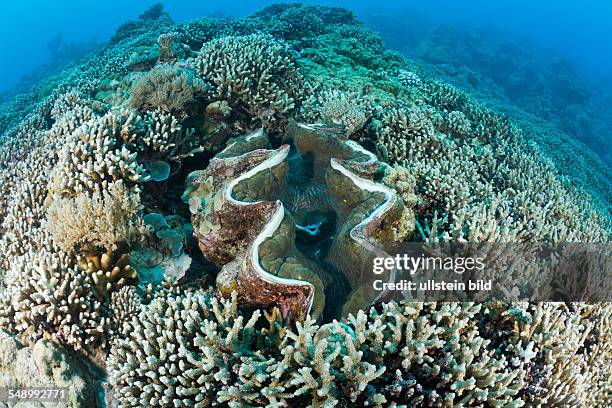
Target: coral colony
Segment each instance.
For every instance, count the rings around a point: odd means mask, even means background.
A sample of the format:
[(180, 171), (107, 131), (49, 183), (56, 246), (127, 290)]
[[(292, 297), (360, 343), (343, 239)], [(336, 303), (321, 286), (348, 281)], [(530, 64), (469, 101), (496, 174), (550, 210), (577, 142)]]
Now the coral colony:
[(271, 407), (469, 407), (575, 406), (608, 407), (612, 405), (612, 305), (604, 303), (413, 303), (390, 301), (366, 304), (361, 301), (380, 275), (360, 276), (365, 261), (397, 242), (610, 242), (610, 223), (583, 194), (559, 177), (554, 165), (503, 116), (491, 111), (453, 87), (410, 71), (400, 54), (385, 50), (380, 38), (345, 9), (294, 5), (273, 5), (243, 20), (203, 19), (176, 25), (160, 5), (120, 27), (106, 48), (82, 64), (73, 67), (6, 105), (0, 115), (2, 169), (0, 173), (0, 387), (54, 385), (68, 389), (67, 407), (155, 407), (262, 406)]

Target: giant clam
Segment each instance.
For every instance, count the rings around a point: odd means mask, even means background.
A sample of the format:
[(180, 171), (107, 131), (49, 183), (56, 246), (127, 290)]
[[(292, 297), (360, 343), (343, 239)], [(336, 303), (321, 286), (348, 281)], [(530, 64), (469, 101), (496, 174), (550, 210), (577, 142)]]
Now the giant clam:
[(404, 238), (413, 231), (414, 221), (412, 212), (393, 189), (380, 181), (391, 168), (355, 142), (348, 140), (337, 127), (289, 123), (282, 146), (271, 150), (266, 133), (262, 130), (230, 140), (227, 147), (212, 160), (206, 169), (193, 172), (188, 176), (183, 199), (189, 203), (193, 218), (194, 234), (204, 255), (221, 268), (217, 278), (217, 287), (222, 295), (228, 296), (235, 290), (243, 304), (259, 307), (277, 306), (287, 320), (302, 319), (308, 314), (326, 319), (357, 310), (380, 298), (384, 293), (376, 292), (371, 285), (374, 279), (393, 280), (394, 270), (378, 276), (372, 274), (372, 257), (386, 255), (385, 247)]

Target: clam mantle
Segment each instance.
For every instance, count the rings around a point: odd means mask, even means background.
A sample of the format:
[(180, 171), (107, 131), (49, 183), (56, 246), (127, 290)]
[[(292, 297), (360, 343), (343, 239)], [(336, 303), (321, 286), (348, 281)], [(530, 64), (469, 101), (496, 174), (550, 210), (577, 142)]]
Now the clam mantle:
[[(376, 156), (355, 142), (346, 139), (338, 127), (290, 123), (280, 148), (272, 149), (265, 131), (261, 130), (230, 140), (226, 148), (213, 158), (206, 169), (193, 172), (188, 176), (183, 199), (188, 202), (193, 216), (194, 234), (204, 255), (221, 268), (216, 280), (218, 289), (224, 297), (236, 291), (242, 304), (257, 307), (278, 307), (286, 320), (304, 319), (309, 313), (314, 317), (335, 317), (364, 307), (383, 296), (372, 289), (372, 256), (385, 256), (385, 246), (406, 238), (413, 231), (414, 219), (412, 211), (393, 188), (381, 182), (394, 169), (379, 161)], [(395, 273), (391, 270), (388, 276), (376, 277), (392, 281)]]

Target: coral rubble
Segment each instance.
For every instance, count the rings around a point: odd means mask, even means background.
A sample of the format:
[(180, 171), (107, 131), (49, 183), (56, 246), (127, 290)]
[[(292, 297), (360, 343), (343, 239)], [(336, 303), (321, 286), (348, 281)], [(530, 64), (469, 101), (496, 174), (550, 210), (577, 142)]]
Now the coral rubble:
[(515, 124), (451, 85), (417, 75), (397, 53), (385, 50), (381, 38), (344, 9), (278, 3), (242, 20), (204, 19), (176, 25), (159, 4), (121, 27), (104, 49), (47, 86), (45, 93), (30, 92), (5, 105), (0, 127), (0, 384), (68, 386), (70, 406), (177, 407), (238, 406), (463, 406), (610, 406), (612, 349), (610, 303), (419, 303), (394, 301), (372, 292), (371, 257), (384, 256), (395, 243), (611, 242), (611, 221), (587, 193), (569, 182)]

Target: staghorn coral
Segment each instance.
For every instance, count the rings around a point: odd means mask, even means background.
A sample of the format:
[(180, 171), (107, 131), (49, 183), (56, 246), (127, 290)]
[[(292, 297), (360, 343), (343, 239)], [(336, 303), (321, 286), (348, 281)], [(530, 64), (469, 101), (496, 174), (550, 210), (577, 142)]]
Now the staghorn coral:
[(398, 74), (398, 78), (400, 82), (403, 86), (414, 87), (419, 87), (423, 85), (423, 81), (422, 80), (417, 73), (413, 72), (413, 71), (401, 69)]
[[(569, 60), (560, 55), (546, 57), (526, 44), (513, 41), (476, 28), (465, 30), (450, 26), (437, 26), (426, 29), (427, 33), (413, 36), (415, 42), (412, 55), (428, 73), (440, 79), (454, 84), (495, 105), (496, 110), (510, 111), (516, 118), (525, 122), (525, 128), (532, 128), (541, 134), (544, 129), (539, 124), (545, 122), (572, 137), (581, 140), (610, 164), (609, 148), (606, 136), (611, 123), (606, 120), (608, 108), (600, 109), (604, 100)], [(589, 150), (576, 143), (574, 155), (582, 155)], [(588, 166), (596, 164), (587, 162), (582, 165)], [(403, 20), (407, 26), (413, 25)], [(562, 165), (563, 161), (559, 159), (558, 164)], [(565, 150), (559, 145), (558, 150)], [(546, 120), (541, 122), (538, 117)]]
[(609, 402), (609, 376), (611, 372), (609, 365), (611, 358), (609, 320), (612, 312), (609, 303), (589, 304), (575, 303), (568, 306), (557, 303), (542, 303), (530, 305), (523, 303), (504, 308), (497, 305), (486, 312), (501, 316), (500, 328), (500, 336), (504, 341), (497, 339), (502, 349), (508, 350), (530, 361), (527, 387), (518, 394), (527, 405), (548, 406), (606, 406)]
[[(138, 32), (122, 38), (86, 62), (67, 71), (45, 91), (28, 96), (28, 109), (10, 113), (11, 121), (4, 123), (0, 143), (0, 156), (3, 160), (0, 183), (3, 193), (0, 214), (0, 292), (3, 308), (0, 324), (27, 339), (49, 336), (73, 349), (91, 348), (105, 343), (103, 317), (107, 312), (107, 298), (99, 297), (92, 276), (77, 266), (77, 250), (67, 252), (56, 244), (47, 229), (48, 208), (55, 199), (64, 202), (82, 200), (91, 204), (92, 195), (100, 199), (95, 204), (108, 204), (115, 192), (106, 190), (109, 186), (123, 184), (133, 204), (131, 211), (139, 205), (140, 184), (147, 180), (144, 169), (136, 161), (138, 152), (129, 150), (121, 139), (141, 130), (123, 126), (128, 115), (108, 111), (110, 106), (94, 98), (103, 97), (102, 83), (110, 83), (116, 101), (120, 92), (117, 79), (126, 73), (125, 67), (134, 48), (156, 40), (162, 31), (168, 32), (168, 19), (148, 20)], [(135, 219), (121, 219), (114, 225), (106, 224), (106, 245), (125, 244), (120, 236), (110, 237)], [(150, 120), (150, 141), (163, 127)], [(66, 232), (72, 233), (76, 224), (74, 219), (69, 219), (63, 227)], [(138, 150), (140, 144), (138, 140), (128, 148)], [(165, 147), (160, 150), (173, 151), (174, 146)], [(89, 226), (98, 220), (88, 219)]]
[[(567, 404), (574, 405), (598, 399), (597, 395), (607, 390), (605, 379), (609, 368), (592, 372), (582, 382), (572, 381), (565, 367), (572, 361), (599, 367), (611, 360), (605, 331), (586, 315), (608, 318), (612, 309), (607, 305), (583, 306), (572, 312), (562, 305), (480, 305), (471, 303), (457, 304), (390, 303), (319, 327), (310, 318), (293, 329), (281, 329), (279, 311), (265, 315), (267, 322), (260, 322), (262, 314), (256, 310), (250, 317), (239, 314), (235, 295), (231, 300), (220, 301), (201, 289), (157, 298), (125, 324), (124, 336), (113, 344), (108, 362), (117, 398), (125, 406), (180, 404), (191, 406), (225, 405), (278, 406), (290, 405), (307, 406), (389, 406), (417, 404), (513, 406)], [(593, 341), (590, 352), (583, 345)]]
[(395, 189), (404, 202), (405, 205), (409, 208), (414, 207), (418, 199), (414, 192), (416, 187), (416, 179), (410, 174), (409, 170), (401, 166), (395, 165), (385, 172), (385, 175), (382, 181), (386, 185)]
[[(23, 125), (21, 138), (3, 140), (0, 150), (3, 157), (8, 160), (3, 162), (2, 183), (5, 194), (2, 198), (0, 246), (0, 260), (2, 264), (0, 268), (0, 278), (6, 273), (15, 273), (27, 277), (32, 267), (17, 260), (24, 256), (30, 256), (44, 247), (47, 234), (41, 227), (46, 211), (46, 200), (49, 188), (48, 176), (57, 162), (57, 152), (61, 149), (64, 135), (92, 117), (92, 111), (87, 105), (88, 101), (78, 92), (71, 91), (63, 95), (47, 107), (48, 113), (54, 122), (50, 129), (35, 126), (29, 121)], [(9, 281), (0, 279), (0, 288)], [(40, 124), (37, 119), (33, 122)]]
[(302, 78), (291, 55), (284, 44), (266, 35), (253, 34), (246, 36), (230, 36), (214, 39), (204, 45), (194, 63), (196, 74), (213, 86), (213, 94), (215, 98), (227, 101), (231, 107), (244, 109), (253, 119), (268, 127), (278, 126), (277, 121), (281, 121), (291, 114), (299, 97), (299, 92), (302, 86)]
[(112, 255), (106, 254), (100, 257), (89, 255), (87, 264), (77, 265), (73, 257), (62, 252), (54, 244), (50, 235), (46, 234), (38, 237), (42, 249), (32, 250), (21, 256), (13, 258), (4, 281), (5, 286), (2, 302), (6, 309), (0, 322), (1, 326), (19, 334), (27, 341), (32, 342), (42, 337), (49, 338), (73, 350), (90, 349), (105, 345), (108, 339), (107, 328), (117, 323), (109, 321), (108, 299), (115, 290), (125, 284), (125, 278), (135, 278), (134, 273), (123, 256), (116, 262), (112, 262)]
[[(44, 335), (72, 349), (92, 348), (105, 343), (105, 299), (97, 294), (92, 276), (78, 267), (75, 252), (70, 248), (68, 254), (56, 244), (47, 227), (48, 208), (54, 197), (61, 201), (68, 202), (76, 200), (73, 189), (66, 189), (63, 196), (53, 191), (51, 180), (61, 161), (59, 152), (64, 148), (67, 153), (74, 144), (66, 144), (67, 139), (74, 143), (73, 134), (83, 125), (97, 120), (92, 108), (92, 101), (76, 91), (71, 91), (56, 100), (49, 110), (53, 125), (48, 129), (24, 134), (24, 139), (29, 139), (30, 146), (24, 160), (9, 167), (5, 173), (11, 195), (7, 200), (6, 215), (2, 221), (2, 232), (0, 236), (3, 270), (0, 289), (4, 311), (0, 324), (30, 342)], [(103, 181), (91, 184), (99, 199), (98, 204), (104, 204), (104, 198), (109, 198), (108, 183)], [(112, 192), (133, 194), (134, 187), (128, 188), (122, 183), (131, 181), (127, 179), (110, 183)], [(55, 225), (69, 233), (75, 231), (75, 219), (69, 218), (63, 226)], [(78, 185), (73, 178), (79, 178), (80, 173), (73, 173), (62, 180), (73, 186)], [(121, 218), (115, 225), (106, 225), (117, 232), (126, 220)], [(82, 189), (79, 193), (86, 202), (89, 193)], [(99, 220), (89, 218), (80, 222), (95, 223)], [(72, 202), (74, 210), (78, 212), (82, 208)], [(0, 149), (15, 148), (4, 144)]]

